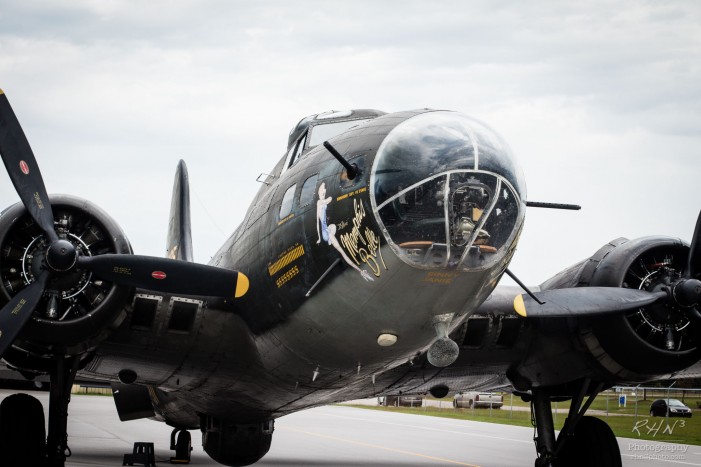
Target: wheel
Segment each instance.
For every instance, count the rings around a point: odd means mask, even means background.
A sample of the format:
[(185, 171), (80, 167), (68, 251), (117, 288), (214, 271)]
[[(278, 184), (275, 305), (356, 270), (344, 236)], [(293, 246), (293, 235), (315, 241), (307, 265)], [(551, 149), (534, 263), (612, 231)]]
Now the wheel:
[(191, 434), (186, 430), (181, 430), (178, 435), (176, 444), (175, 449), (175, 458), (179, 460), (186, 460), (189, 462), (191, 458), (191, 453), (192, 449), (191, 444)]
[(456, 400), (453, 400), (453, 407), (457, 409), (458, 407), (458, 405)]
[(621, 455), (618, 443), (612, 430), (604, 421), (594, 417), (584, 416), (575, 428), (574, 432), (564, 443), (557, 459), (557, 465), (561, 467), (622, 467)]
[(3, 467), (46, 466), (46, 442), (45, 421), (43, 407), (40, 401), (32, 396), (20, 393), (8, 396), (0, 404), (0, 452), (2, 456), (2, 463)]

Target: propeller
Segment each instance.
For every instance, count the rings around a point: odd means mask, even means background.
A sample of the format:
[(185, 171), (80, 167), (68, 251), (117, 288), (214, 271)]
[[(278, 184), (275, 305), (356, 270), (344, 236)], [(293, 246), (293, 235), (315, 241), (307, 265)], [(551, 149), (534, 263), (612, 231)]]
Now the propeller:
[(689, 278), (694, 277), (699, 273), (699, 269), (701, 269), (701, 211), (698, 216), (690, 248), (687, 266), (684, 272), (683, 276)]
[(596, 316), (621, 312), (646, 306), (661, 300), (683, 309), (690, 320), (694, 322), (696, 328), (701, 331), (701, 314), (698, 309), (701, 302), (701, 280), (695, 278), (701, 269), (701, 212), (696, 224), (689, 251), (685, 269), (678, 279), (656, 291), (651, 291), (612, 287), (586, 287), (555, 289), (516, 296), (514, 300), (514, 310), (523, 317), (573, 317)]
[(30, 318), (34, 309), (38, 304), (44, 291), (48, 277), (48, 273), (44, 272), (38, 276), (36, 280), (23, 289), (8, 302), (1, 312), (0, 317), (0, 355), (3, 355), (23, 328)]
[(542, 303), (538, 303), (534, 298), (525, 294), (519, 295), (514, 299), (514, 310), (523, 317), (567, 317), (603, 315), (643, 307), (668, 296), (667, 292), (660, 292), (652, 293), (640, 290), (610, 287), (582, 287), (578, 288), (571, 288), (555, 289), (533, 293)]
[(28, 321), (43, 296), (50, 279), (71, 274), (78, 270), (90, 272), (102, 279), (118, 285), (148, 289), (164, 293), (226, 297), (242, 297), (248, 289), (249, 281), (244, 274), (236, 271), (210, 266), (158, 257), (118, 254), (108, 254), (96, 256), (82, 256), (71, 242), (59, 236), (55, 228), (52, 208), (39, 167), (27, 139), (5, 94), (0, 89), (0, 154), (14, 186), (27, 211), (49, 240), (40, 272), (35, 276), (35, 280), (16, 294), (0, 311), (0, 357), (7, 350)]
[(29, 144), (4, 92), (0, 88), (0, 153), (9, 175), (22, 202), (34, 220), (52, 242), (58, 239), (54, 229), (54, 217), (40, 170)]
[(93, 272), (96, 276), (115, 283), (168, 293), (176, 293), (186, 295), (221, 296), (233, 296), (237, 298), (243, 296), (248, 288), (248, 280), (245, 275), (236, 271), (173, 259), (134, 255), (107, 254), (98, 256), (79, 256), (77, 267)]

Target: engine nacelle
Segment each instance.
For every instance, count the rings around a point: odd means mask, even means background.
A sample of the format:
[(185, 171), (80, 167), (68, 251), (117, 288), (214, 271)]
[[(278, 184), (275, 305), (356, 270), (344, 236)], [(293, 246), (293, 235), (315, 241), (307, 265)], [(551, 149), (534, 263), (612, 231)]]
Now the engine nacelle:
[[(590, 320), (588, 324), (583, 326), (581, 333), (583, 343), (606, 370), (621, 378), (643, 381), (647, 376), (667, 375), (686, 368), (701, 359), (701, 337), (690, 321), (687, 312), (677, 305), (660, 301), (645, 307)], [(583, 264), (577, 275), (577, 286), (623, 287), (657, 292), (679, 279), (686, 266), (689, 246), (678, 239), (663, 237), (645, 237), (633, 240), (618, 239), (605, 246)]]
[[(94, 277), (89, 272), (77, 270), (70, 274), (50, 279), (45, 292), (31, 319), (4, 358), (20, 368), (31, 369), (44, 359), (49, 358), (53, 355), (78, 355), (89, 351), (108, 334), (105, 330), (119, 319), (119, 314), (134, 293), (132, 288), (112, 284)], [(5, 210), (0, 217), (0, 305), (4, 304), (38, 274), (44, 257), (47, 241), (43, 233), (30, 217), (22, 204), (16, 204)], [(81, 255), (93, 256), (111, 253), (132, 254), (131, 246), (118, 225), (103, 211), (92, 203), (72, 196), (56, 195), (50, 197), (58, 234), (73, 244)]]

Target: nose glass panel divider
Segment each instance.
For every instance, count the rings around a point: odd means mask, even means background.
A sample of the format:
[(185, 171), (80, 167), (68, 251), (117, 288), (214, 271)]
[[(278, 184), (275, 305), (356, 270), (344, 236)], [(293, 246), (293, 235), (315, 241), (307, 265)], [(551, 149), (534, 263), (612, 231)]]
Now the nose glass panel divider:
[(461, 268), (465, 260), (480, 232), (489, 218), (493, 210), (497, 203), (501, 189), (502, 182), (500, 177), (496, 177), (497, 182), (495, 192), (495, 194), (490, 201), (488, 208), (482, 215), (479, 223), (475, 227), (470, 239), (465, 248), (457, 265), (457, 268)]
[(446, 178), (444, 188), (444, 197), (443, 201), (444, 205), (444, 214), (446, 233), (446, 255), (444, 264), (444, 268), (448, 266), (451, 256), (451, 249), (450, 226), (449, 204), (450, 184), (450, 172), (446, 173)]

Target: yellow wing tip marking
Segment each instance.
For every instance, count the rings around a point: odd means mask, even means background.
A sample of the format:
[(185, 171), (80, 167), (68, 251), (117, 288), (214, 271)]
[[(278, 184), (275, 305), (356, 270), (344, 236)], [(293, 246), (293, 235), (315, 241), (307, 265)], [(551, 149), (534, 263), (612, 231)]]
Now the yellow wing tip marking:
[(1, 88), (0, 91), (0, 95), (4, 94), (4, 92)]
[(523, 317), (527, 317), (526, 309), (525, 304), (523, 299), (523, 295), (517, 295), (514, 300), (514, 309), (519, 315)]
[(239, 271), (236, 285), (235, 298), (239, 298), (243, 296), (248, 291), (249, 287), (249, 280), (247, 276)]

